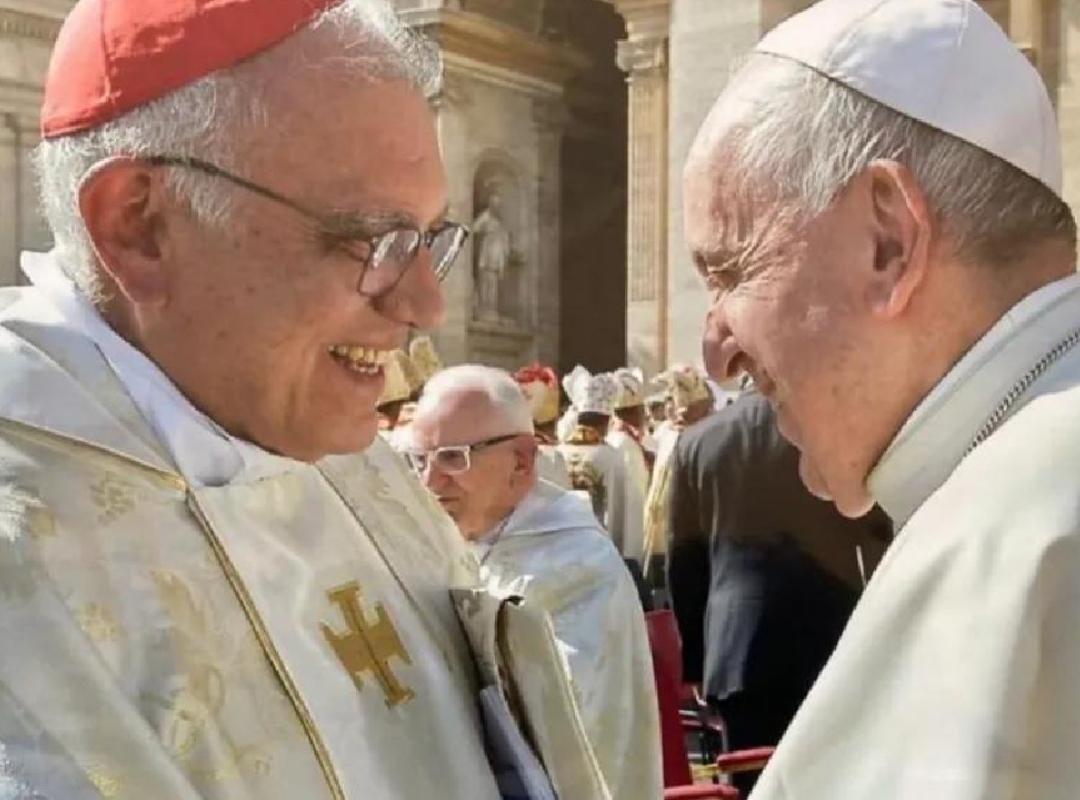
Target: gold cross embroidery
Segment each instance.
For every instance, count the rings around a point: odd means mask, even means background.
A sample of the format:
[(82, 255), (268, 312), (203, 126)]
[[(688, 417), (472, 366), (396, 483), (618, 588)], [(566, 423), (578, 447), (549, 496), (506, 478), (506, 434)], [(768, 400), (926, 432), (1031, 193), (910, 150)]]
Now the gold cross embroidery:
[(378, 603), (374, 608), (375, 622), (369, 622), (361, 603), (362, 598), (359, 583), (354, 581), (328, 591), (327, 596), (340, 610), (347, 626), (346, 634), (338, 635), (326, 624), (320, 625), (324, 636), (353, 680), (358, 690), (363, 691), (363, 674), (370, 672), (383, 691), (386, 705), (389, 709), (416, 696), (413, 690), (399, 682), (389, 666), (390, 659), (396, 657), (409, 666), (412, 661), (384, 607)]

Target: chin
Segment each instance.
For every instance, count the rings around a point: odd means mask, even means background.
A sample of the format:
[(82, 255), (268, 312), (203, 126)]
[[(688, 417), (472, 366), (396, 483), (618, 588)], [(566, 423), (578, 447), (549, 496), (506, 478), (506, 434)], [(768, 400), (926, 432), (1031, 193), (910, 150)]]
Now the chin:
[(810, 493), (819, 499), (832, 503), (840, 514), (851, 519), (857, 519), (866, 515), (873, 508), (874, 502), (863, 484), (856, 487), (848, 488), (828, 479), (823, 471), (819, 471), (815, 465), (805, 454), (801, 454), (799, 462), (800, 478)]
[(326, 456), (359, 454), (371, 447), (378, 435), (377, 419), (373, 417), (371, 420), (353, 424), (342, 428), (340, 434), (299, 443), (302, 453), (287, 453), (290, 457), (313, 464)]
[(378, 435), (378, 427), (377, 420), (358, 426), (347, 435), (332, 443), (328, 454), (352, 454), (364, 452), (373, 445)]
[(835, 496), (832, 500), (839, 513), (845, 517), (852, 519), (858, 519), (865, 516), (873, 509), (874, 501), (864, 489), (841, 496)]

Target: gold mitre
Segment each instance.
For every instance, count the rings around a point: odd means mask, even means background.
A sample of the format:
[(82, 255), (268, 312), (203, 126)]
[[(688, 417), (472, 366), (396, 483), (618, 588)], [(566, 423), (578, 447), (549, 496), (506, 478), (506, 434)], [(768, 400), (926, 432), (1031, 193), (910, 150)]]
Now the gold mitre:
[(409, 346), (409, 355), (419, 375), (420, 385), (425, 384), (436, 374), (443, 369), (443, 364), (430, 337), (422, 336), (414, 339)]
[(378, 402), (379, 406), (408, 399), (418, 386), (418, 374), (409, 356), (402, 350), (396, 350), (391, 353), (389, 360), (383, 366), (385, 378), (384, 388)]
[(645, 384), (643, 372), (638, 368), (630, 368), (622, 367), (611, 373), (618, 383), (619, 388), (616, 397), (614, 407), (616, 411), (645, 405)]
[(538, 426), (558, 420), (560, 395), (558, 375), (549, 367), (536, 364), (519, 370), (513, 375), (530, 405), (534, 424)]
[(684, 409), (697, 402), (711, 398), (711, 392), (706, 381), (706, 377), (700, 370), (688, 365), (676, 365), (656, 377), (657, 382), (663, 386), (672, 398), (677, 408)]

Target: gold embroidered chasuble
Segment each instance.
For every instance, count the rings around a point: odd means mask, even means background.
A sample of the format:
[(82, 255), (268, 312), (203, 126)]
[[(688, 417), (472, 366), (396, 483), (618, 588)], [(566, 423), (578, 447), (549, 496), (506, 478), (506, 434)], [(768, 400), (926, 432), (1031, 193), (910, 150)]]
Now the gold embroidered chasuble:
[(570, 668), (584, 729), (613, 797), (623, 800), (654, 800), (662, 794), (660, 731), (652, 663), (643, 611), (630, 573), (586, 501), (572, 493), (541, 481), (504, 523), (496, 540), (479, 543), (482, 580), (497, 593), (518, 595), (549, 613), (554, 635)]
[[(452, 798), (493, 800), (499, 796), (481, 741), (474, 660), (448, 590), (477, 584), (477, 566), (449, 522), (386, 445), (378, 441), (367, 453), (293, 468), (270, 476), (241, 476), (223, 487), (189, 487), (179, 475), (91, 342), (9, 308), (0, 312), (0, 594), (0, 783), (51, 798), (305, 798)], [(0, 310), (14, 298), (2, 292)]]
[(626, 557), (640, 558), (643, 501), (628, 474), (623, 455), (592, 430), (579, 428), (578, 432), (588, 435), (574, 435), (557, 447), (566, 462), (573, 490), (588, 494), (597, 517), (610, 535), (617, 549)]

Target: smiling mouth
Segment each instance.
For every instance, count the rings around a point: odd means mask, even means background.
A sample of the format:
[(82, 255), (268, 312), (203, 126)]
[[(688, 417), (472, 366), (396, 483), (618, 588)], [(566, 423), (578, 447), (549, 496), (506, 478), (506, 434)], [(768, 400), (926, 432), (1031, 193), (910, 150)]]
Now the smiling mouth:
[(349, 345), (333, 345), (328, 348), (328, 352), (336, 361), (349, 370), (363, 375), (374, 376), (381, 373), (385, 364), (390, 360), (392, 351)]

